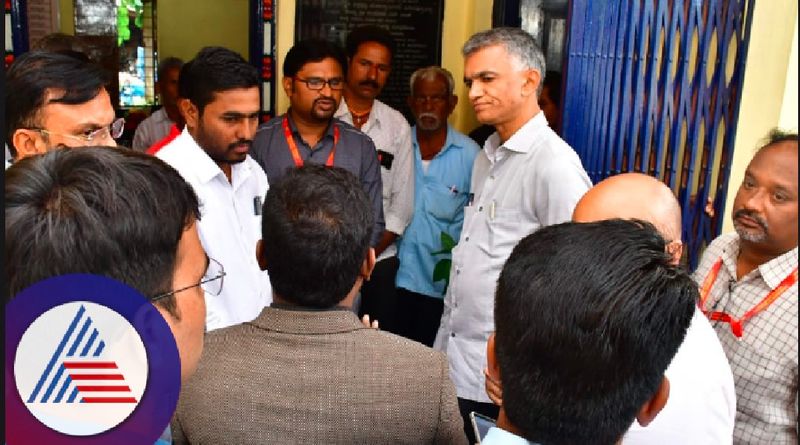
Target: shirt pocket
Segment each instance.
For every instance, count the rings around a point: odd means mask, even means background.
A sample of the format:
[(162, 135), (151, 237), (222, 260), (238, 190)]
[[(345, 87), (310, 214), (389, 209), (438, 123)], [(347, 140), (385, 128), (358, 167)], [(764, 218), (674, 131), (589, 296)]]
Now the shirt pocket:
[(521, 212), (515, 209), (503, 209), (497, 208), (493, 211), (490, 209), (483, 209), (489, 212), (486, 219), (488, 227), (489, 249), (490, 256), (495, 257), (507, 258), (518, 242), (525, 236), (523, 224), (521, 222)]
[(467, 195), (460, 192), (454, 192), (449, 188), (441, 184), (426, 184), (423, 196), (423, 200), (426, 211), (436, 219), (446, 223), (452, 223), (459, 217), (462, 212), (467, 200)]

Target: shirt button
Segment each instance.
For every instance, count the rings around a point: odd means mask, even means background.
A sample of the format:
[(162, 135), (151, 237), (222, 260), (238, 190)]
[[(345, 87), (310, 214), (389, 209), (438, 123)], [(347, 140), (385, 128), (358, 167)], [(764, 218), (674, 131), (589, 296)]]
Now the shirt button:
[(468, 242), (469, 241), (469, 237), (467, 237), (469, 236), (465, 237), (465, 241)]
[(451, 333), (451, 337), (455, 337), (457, 335), (454, 333), (455, 332)]
[(495, 176), (494, 175), (490, 175), (490, 179), (493, 180), (495, 179)]
[(479, 212), (482, 211), (482, 207), (481, 205), (478, 209)]

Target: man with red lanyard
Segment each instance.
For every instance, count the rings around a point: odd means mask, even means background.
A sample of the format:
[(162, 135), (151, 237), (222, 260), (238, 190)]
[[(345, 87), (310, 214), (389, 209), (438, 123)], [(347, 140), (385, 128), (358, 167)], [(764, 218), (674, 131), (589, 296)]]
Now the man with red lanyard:
[(797, 278), (798, 256), (798, 135), (772, 130), (767, 143), (756, 154), (748, 166), (734, 201), (732, 217), (736, 232), (722, 235), (709, 245), (694, 276), (700, 287), (700, 306), (716, 330), (732, 368), (737, 396), (737, 412), (733, 443), (797, 443), (798, 398), (798, 293)]
[(372, 246), (377, 244), (384, 230), (380, 168), (374, 144), (370, 138), (353, 127), (333, 117), (341, 99), (345, 81), (343, 69), (346, 65), (346, 59), (342, 50), (336, 46), (323, 40), (311, 39), (297, 42), (287, 53), (283, 66), (283, 88), (290, 100), (290, 107), (287, 113), (272, 119), (259, 127), (252, 145), (251, 156), (259, 163), (266, 173), (270, 183), (277, 181), (290, 168), (300, 167), (306, 162), (344, 168), (356, 176), (370, 199), (375, 217), (375, 224), (372, 235)]

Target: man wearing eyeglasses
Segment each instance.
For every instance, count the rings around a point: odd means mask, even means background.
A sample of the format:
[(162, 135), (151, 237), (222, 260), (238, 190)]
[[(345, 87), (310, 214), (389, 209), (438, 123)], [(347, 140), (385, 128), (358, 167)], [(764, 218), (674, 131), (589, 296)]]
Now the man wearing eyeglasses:
[(399, 267), (396, 275), (397, 295), (397, 333), (432, 347), (443, 310), (443, 299), (446, 286), (445, 280), (435, 281), (434, 272), (436, 265), (449, 258), (449, 254), (438, 253), (445, 249), (441, 241), (443, 233), (455, 240), (459, 239), (464, 217), (463, 209), (468, 200), (473, 163), (479, 149), (476, 143), (448, 125), (447, 120), (459, 99), (454, 94), (454, 80), (450, 72), (436, 65), (416, 70), (409, 79), (411, 89), (408, 104), (417, 122), (412, 129), (415, 167), (414, 176), (415, 211), (411, 222), (398, 242)]
[(252, 156), (264, 169), (271, 184), (280, 179), (288, 169), (300, 167), (306, 163), (340, 167), (351, 172), (358, 178), (372, 205), (375, 219), (371, 245), (376, 246), (384, 229), (383, 208), (381, 198), (382, 185), (377, 155), (371, 139), (351, 126), (333, 117), (341, 99), (345, 81), (343, 70), (346, 65), (344, 54), (338, 47), (324, 40), (309, 39), (297, 42), (289, 51), (284, 59), (282, 85), (290, 101), (290, 107), (286, 114), (274, 118), (259, 127), (253, 142)]
[(180, 135), (158, 152), (157, 156), (172, 166), (191, 184), (201, 200), (202, 219), (199, 223), (200, 238), (206, 251), (226, 266), (228, 275), (225, 287), (219, 297), (207, 299), (207, 329), (212, 330), (253, 320), (271, 301), (271, 290), (267, 273), (260, 270), (253, 256), (260, 235), (261, 217), (261, 206), (268, 187), (267, 178), (262, 168), (248, 155), (257, 126), (260, 107), (258, 71), (235, 52), (222, 47), (206, 47), (199, 51), (195, 58), (184, 65), (179, 78), (181, 112), (187, 123)]
[(6, 139), (13, 158), (18, 159), (47, 151), (57, 146), (116, 145), (115, 139), (121, 136), (124, 126), (124, 119), (115, 119), (115, 113), (105, 88), (106, 76), (100, 67), (68, 55), (38, 51), (32, 51), (21, 56), (11, 65), (6, 78)]
[[(220, 293), (225, 272), (219, 263), (206, 255), (198, 235), (199, 204), (197, 196), (175, 170), (154, 157), (133, 151), (104, 147), (89, 147), (81, 150), (70, 149), (54, 150), (39, 156), (22, 159), (5, 172), (5, 268), (9, 294), (12, 299), (22, 290), (44, 279), (68, 273), (90, 273), (115, 279), (132, 287), (151, 300), (166, 321), (175, 338), (181, 365), (181, 381), (186, 382), (195, 370), (203, 350), (206, 307), (202, 283), (207, 293)], [(157, 444), (171, 443), (168, 428)]]
[(798, 281), (798, 134), (774, 130), (749, 164), (733, 203), (732, 214), (735, 233), (722, 234), (707, 247), (694, 277), (700, 287), (700, 308), (711, 321), (731, 365), (737, 397), (737, 409), (733, 443), (798, 443)]

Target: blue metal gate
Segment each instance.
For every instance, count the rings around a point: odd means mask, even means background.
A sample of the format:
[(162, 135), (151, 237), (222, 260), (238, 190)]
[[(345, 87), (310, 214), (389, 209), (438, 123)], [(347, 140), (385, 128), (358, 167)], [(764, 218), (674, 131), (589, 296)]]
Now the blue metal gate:
[[(563, 137), (578, 152), (593, 183), (620, 172), (638, 171), (651, 175), (665, 182), (676, 193), (683, 212), (683, 240), (686, 244), (689, 268), (696, 267), (699, 251), (721, 231), (727, 188), (754, 0), (574, 0), (570, 4), (567, 49), (566, 77), (563, 102)], [(713, 200), (714, 217), (704, 211), (708, 198)]]

